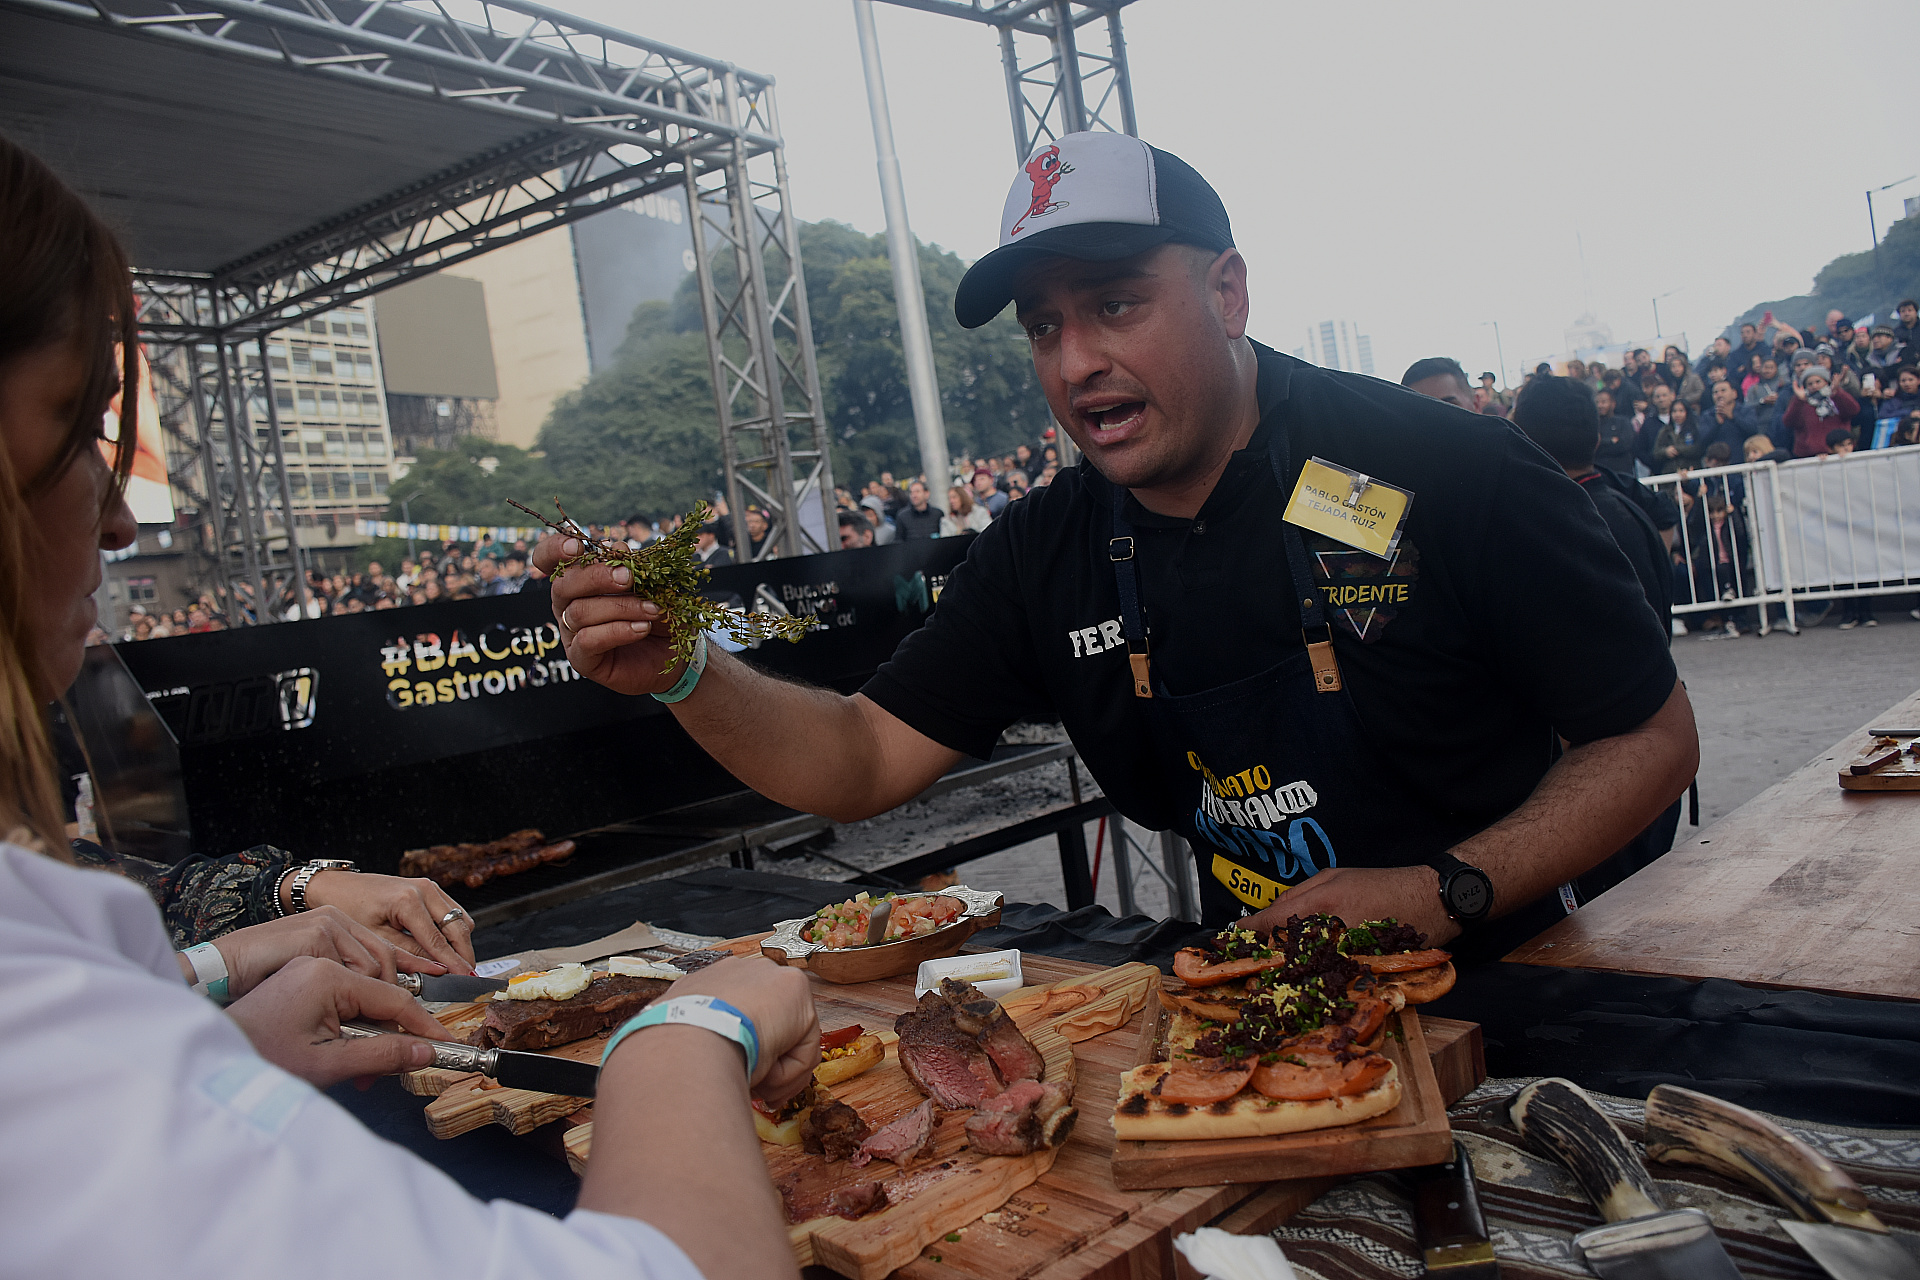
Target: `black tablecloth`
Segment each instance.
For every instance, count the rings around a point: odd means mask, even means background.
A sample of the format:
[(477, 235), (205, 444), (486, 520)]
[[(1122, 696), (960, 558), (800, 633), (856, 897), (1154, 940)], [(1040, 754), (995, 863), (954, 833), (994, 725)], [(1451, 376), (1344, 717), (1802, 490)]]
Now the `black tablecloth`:
[[(1425, 1010), (1482, 1024), (1489, 1073), (1496, 1077), (1560, 1075), (1604, 1093), (1643, 1099), (1656, 1083), (1675, 1082), (1780, 1116), (1851, 1126), (1920, 1127), (1920, 1005), (1751, 989), (1723, 981), (1702, 982), (1493, 963), (1462, 970), (1455, 991)], [(850, 896), (847, 885), (722, 867), (632, 886), (489, 927), (474, 939), (480, 958), (538, 948), (581, 944), (640, 921), (683, 932), (728, 937), (754, 932)], [(344, 1086), (334, 1094), (375, 1130), (435, 1162), (479, 1196), (503, 1196), (556, 1213), (570, 1208), (576, 1183), (564, 1164), (493, 1127), (444, 1142), (429, 1138), (419, 1112), (423, 1104), (386, 1079), (364, 1095)], [(976, 934), (977, 943), (1108, 965), (1137, 959), (1169, 969), (1173, 952), (1198, 931), (1195, 925), (1140, 916), (1117, 918), (1096, 905), (1067, 913), (1047, 905), (1009, 904), (998, 927)]]

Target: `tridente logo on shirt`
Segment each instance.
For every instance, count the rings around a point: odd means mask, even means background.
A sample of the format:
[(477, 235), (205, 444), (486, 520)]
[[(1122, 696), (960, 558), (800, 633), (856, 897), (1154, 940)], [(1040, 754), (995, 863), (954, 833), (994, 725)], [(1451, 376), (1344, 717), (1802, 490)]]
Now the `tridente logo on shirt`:
[(1403, 537), (1390, 560), (1350, 550), (1321, 535), (1309, 534), (1317, 589), (1334, 621), (1363, 643), (1374, 643), (1403, 608), (1412, 603), (1418, 576), (1419, 552), (1410, 540)]

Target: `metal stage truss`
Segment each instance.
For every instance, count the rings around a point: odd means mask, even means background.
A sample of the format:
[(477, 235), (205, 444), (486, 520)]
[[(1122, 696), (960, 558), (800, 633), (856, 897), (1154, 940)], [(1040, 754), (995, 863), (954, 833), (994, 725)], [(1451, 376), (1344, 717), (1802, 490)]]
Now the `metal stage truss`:
[[(771, 78), (522, 0), (0, 0), (0, 128), (44, 157), (124, 231), (132, 249), (163, 417), (186, 410), (196, 427), (191, 449), (170, 449), (177, 486), (199, 510), (209, 562), (239, 623), (243, 597), (275, 602), (262, 621), (303, 595), (304, 563), (293, 523), (264, 336), (398, 284), (674, 185), (687, 192), (731, 506), (754, 501), (770, 514), (762, 557), (835, 548), (832, 468)], [(823, 525), (800, 519), (800, 502), (818, 502)]]
[[(884, 0), (901, 7), (960, 18), (993, 27), (998, 32), (1017, 163), (1024, 163), (1037, 146), (1067, 133), (1099, 129), (1138, 135), (1120, 11), (1133, 0), (1002, 0), (998, 3), (961, 0)], [(1103, 23), (1107, 48), (1104, 53), (1082, 46), (1086, 28)]]

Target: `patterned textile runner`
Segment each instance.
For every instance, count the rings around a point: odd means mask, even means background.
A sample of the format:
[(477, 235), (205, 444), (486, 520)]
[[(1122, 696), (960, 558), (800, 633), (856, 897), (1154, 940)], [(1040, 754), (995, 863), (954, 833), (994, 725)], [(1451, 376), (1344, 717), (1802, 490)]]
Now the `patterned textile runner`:
[[(1570, 1238), (1602, 1220), (1564, 1167), (1527, 1149), (1507, 1119), (1506, 1103), (1530, 1078), (1490, 1079), (1450, 1110), (1452, 1127), (1472, 1158), (1485, 1216), (1505, 1280), (1557, 1280), (1591, 1276), (1572, 1256)], [(1421, 1277), (1424, 1271), (1414, 1240), (1410, 1195), (1393, 1175), (1373, 1175), (1339, 1184), (1272, 1233), (1303, 1280), (1379, 1280)], [(1697, 1207), (1711, 1216), (1733, 1262), (1748, 1279), (1819, 1280), (1824, 1274), (1776, 1224), (1790, 1213), (1744, 1186), (1691, 1166), (1657, 1164), (1649, 1166), (1669, 1207)], [(1775, 1118), (1769, 1117), (1840, 1165), (1861, 1185), (1875, 1212), (1908, 1250), (1920, 1259), (1920, 1131), (1855, 1129)], [(1640, 1151), (1644, 1103), (1595, 1093), (1595, 1099)]]

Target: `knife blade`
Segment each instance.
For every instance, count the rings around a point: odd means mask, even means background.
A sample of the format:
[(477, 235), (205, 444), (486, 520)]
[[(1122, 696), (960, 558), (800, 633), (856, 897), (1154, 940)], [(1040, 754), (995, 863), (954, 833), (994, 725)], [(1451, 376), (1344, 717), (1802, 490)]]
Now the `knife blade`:
[(1498, 1280), (1499, 1270), (1479, 1202), (1471, 1161), (1463, 1146), (1456, 1140), (1451, 1162), (1407, 1173), (1414, 1187), (1414, 1214), (1416, 1241), (1421, 1250), (1426, 1276), (1451, 1280)]
[(1835, 1280), (1920, 1280), (1920, 1266), (1872, 1212), (1860, 1187), (1830, 1160), (1772, 1122), (1744, 1108), (1704, 1094), (1665, 1084), (1651, 1090), (1646, 1107), (1646, 1145), (1650, 1160), (1698, 1165), (1761, 1190), (1797, 1216), (1777, 1222)]
[(1585, 1092), (1568, 1079), (1546, 1078), (1521, 1090), (1510, 1103), (1508, 1114), (1526, 1142), (1566, 1165), (1608, 1222), (1573, 1237), (1573, 1253), (1602, 1280), (1740, 1280), (1739, 1274), (1714, 1233), (1708, 1216), (1697, 1209), (1666, 1210), (1659, 1202), (1653, 1180), (1625, 1137)]
[[(433, 1067), (452, 1071), (485, 1074), (507, 1087), (566, 1096), (594, 1097), (597, 1090), (598, 1064), (547, 1055), (493, 1048), (483, 1049), (457, 1042), (431, 1041), (435, 1053)], [(390, 1033), (363, 1023), (342, 1023), (342, 1035), (351, 1038), (367, 1038)]]
[(463, 975), (428, 975), (401, 973), (394, 979), (398, 985), (423, 1000), (450, 1002), (471, 1002), (491, 993), (505, 990), (508, 984), (505, 980)]

